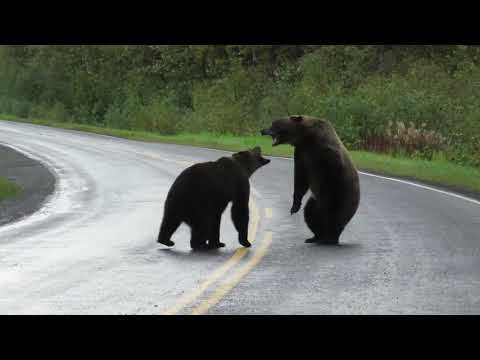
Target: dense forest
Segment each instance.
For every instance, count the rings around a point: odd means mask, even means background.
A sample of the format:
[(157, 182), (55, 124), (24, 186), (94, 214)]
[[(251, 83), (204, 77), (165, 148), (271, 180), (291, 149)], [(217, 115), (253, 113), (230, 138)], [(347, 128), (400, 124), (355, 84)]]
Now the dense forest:
[(480, 46), (452, 45), (195, 45), (111, 45), (105, 46), (83, 45), (0, 45), (0, 112), (26, 118), (42, 118), (54, 121), (83, 123), (104, 127), (150, 131), (164, 134), (208, 132), (238, 135), (255, 134), (273, 118), (290, 114), (306, 114), (325, 118), (332, 122), (350, 150), (361, 149), (429, 159), (439, 157), (462, 164), (480, 166)]

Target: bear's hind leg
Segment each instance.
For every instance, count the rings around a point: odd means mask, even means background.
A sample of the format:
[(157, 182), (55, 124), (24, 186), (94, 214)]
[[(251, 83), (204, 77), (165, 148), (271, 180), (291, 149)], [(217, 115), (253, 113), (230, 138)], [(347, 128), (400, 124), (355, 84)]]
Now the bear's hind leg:
[(345, 226), (338, 223), (334, 223), (330, 225), (327, 238), (325, 242), (325, 243), (332, 244), (339, 244), (340, 235), (341, 235), (345, 227)]
[(190, 244), (192, 249), (195, 250), (204, 250), (208, 249), (207, 240), (207, 236), (208, 232), (206, 231), (205, 226), (204, 224), (196, 224), (191, 226), (191, 237)]
[(222, 213), (220, 213), (215, 216), (211, 224), (210, 230), (209, 243), (209, 248), (214, 249), (222, 248), (225, 247), (225, 244), (220, 242), (220, 230)]
[(308, 201), (304, 209), (304, 215), (305, 221), (307, 225), (314, 234), (314, 237), (306, 240), (305, 243), (338, 244), (338, 235), (337, 237), (329, 231), (329, 224), (328, 222), (329, 216), (326, 210), (327, 208), (326, 204), (321, 204), (316, 200), (312, 196)]

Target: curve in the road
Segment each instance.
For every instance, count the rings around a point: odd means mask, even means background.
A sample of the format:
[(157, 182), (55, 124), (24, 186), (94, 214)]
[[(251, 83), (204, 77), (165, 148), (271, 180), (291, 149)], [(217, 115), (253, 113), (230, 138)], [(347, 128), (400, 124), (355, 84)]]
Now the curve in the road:
[(40, 209), (42, 205), (54, 191), (56, 182), (54, 173), (43, 163), (23, 153), (14, 147), (4, 144), (0, 144), (0, 175), (8, 178), (16, 183), (22, 190), (21, 194), (12, 199), (3, 200), (0, 204), (0, 227), (12, 223), (33, 214)]
[[(360, 175), (391, 181), (427, 190), (432, 191), (449, 196), (451, 196), (480, 206), (480, 201), (477, 200), (470, 197), (465, 196), (449, 191), (443, 190), (426, 185), (405, 180), (393, 177), (389, 177), (375, 174), (363, 171), (358, 171)], [(270, 158), (277, 159), (285, 160), (293, 162), (294, 161), (292, 158), (273, 156), (269, 156)], [(221, 150), (206, 147), (203, 149), (207, 149), (211, 151), (215, 151), (223, 153), (229, 153), (229, 152)]]
[[(69, 204), (61, 209), (64, 210), (68, 207), (75, 209), (74, 213), (88, 208), (92, 209), (94, 204), (82, 201), (86, 199), (72, 199), (65, 201), (72, 197), (71, 191), (79, 188), (68, 183), (75, 179), (87, 179), (88, 185), (83, 187), (83, 191), (89, 192), (94, 191), (94, 195), (101, 195), (100, 191), (95, 188), (95, 182), (89, 174), (82, 173), (82, 167), (75, 169), (77, 171), (65, 171), (69, 167), (59, 159), (52, 159), (48, 154), (52, 152), (44, 147), (45, 143), (41, 145), (36, 144), (39, 155), (42, 161), (49, 164), (56, 172), (59, 186), (54, 198), (45, 206), (42, 212), (12, 226), (1, 229), (2, 237), (2, 243), (6, 244), (8, 240), (15, 241), (15, 236), (8, 237), (9, 234), (16, 234), (17, 240), (21, 233), (35, 232), (41, 230), (42, 224), (56, 222), (61, 226), (57, 233), (61, 233), (66, 221), (71, 223), (73, 219), (59, 218), (59, 213), (68, 213), (68, 211), (58, 211), (57, 207), (59, 203)], [(234, 252), (231, 258), (210, 275), (206, 276), (206, 286), (199, 286), (202, 291), (194, 290), (192, 300), (197, 300), (206, 290), (213, 291), (211, 285), (222, 277), (227, 271), (222, 270), (229, 270), (240, 264), (240, 260), (248, 253), (247, 249), (241, 248)], [(191, 165), (191, 162), (145, 151), (139, 151), (135, 149), (121, 152), (127, 157), (132, 157), (144, 163), (153, 160), (177, 165), (181, 168)], [(260, 218), (259, 212), (253, 196), (251, 200), (252, 208), (252, 225), (250, 229), (250, 239), (254, 244)], [(87, 147), (80, 142), (71, 139), (65, 142), (70, 150), (77, 150), (84, 151)], [(102, 150), (92, 147), (87, 150), (92, 153), (102, 154)], [(29, 154), (28, 146), (19, 145), (17, 149)], [(175, 308), (182, 309), (177, 305), (182, 304), (181, 299), (176, 302)], [(65, 141), (56, 136), (48, 135), (58, 139), (57, 143)], [(173, 179), (175, 172), (169, 172), (168, 177)], [(51, 226), (50, 235), (55, 234), (54, 226)], [(98, 213), (93, 210), (92, 218), (96, 217)], [(256, 190), (252, 187), (252, 195), (257, 194)], [(88, 198), (95, 198), (92, 193)], [(59, 151), (54, 152), (58, 157)], [(187, 302), (183, 305), (187, 305), (191, 302)]]
[(346, 230), (341, 246), (337, 248), (306, 246), (303, 241), (309, 234), (301, 216), (289, 216), (288, 211), (292, 187), (292, 159), (274, 161), (252, 180), (252, 231), (257, 239), (252, 249), (242, 250), (236, 242), (236, 231), (226, 215), (222, 223), (222, 237), (228, 248), (209, 254), (191, 253), (188, 244), (188, 229), (182, 227), (175, 236), (182, 239), (174, 249), (159, 248), (155, 241), (161, 217), (164, 198), (174, 178), (189, 164), (218, 159), (218, 151), (174, 145), (144, 143), (38, 126), (0, 122), (0, 141), (37, 156), (51, 167), (58, 175), (58, 190), (42, 213), (0, 229), (0, 313), (17, 314), (160, 314), (166, 312), (196, 314), (361, 314), (449, 313), (462, 314), (480, 312), (480, 255), (478, 200), (408, 181), (362, 173), (362, 204), (358, 214)]

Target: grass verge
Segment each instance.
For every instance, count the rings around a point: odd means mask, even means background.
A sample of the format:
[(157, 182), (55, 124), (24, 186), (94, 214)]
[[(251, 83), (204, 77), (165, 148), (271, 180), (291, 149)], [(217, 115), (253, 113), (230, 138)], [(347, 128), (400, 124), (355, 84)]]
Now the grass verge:
[(0, 177), (0, 201), (1, 201), (7, 198), (12, 197), (20, 193), (21, 190), (17, 185), (10, 181), (2, 177)]
[[(357, 167), (361, 170), (391, 176), (413, 179), (466, 191), (480, 193), (480, 169), (458, 165), (445, 161), (438, 160), (430, 161), (400, 158), (384, 155), (352, 150), (351, 155)], [(168, 136), (142, 131), (134, 131), (106, 128), (89, 125), (48, 121), (48, 120), (33, 119), (25, 120), (9, 115), (0, 114), (0, 119), (23, 122), (100, 134), (141, 141), (167, 143), (211, 148), (230, 151), (238, 151), (257, 145), (261, 146), (265, 155), (285, 157), (291, 157), (293, 153), (292, 148), (287, 146), (272, 147), (270, 138), (258, 136), (236, 136), (204, 133), (196, 134), (181, 134)]]

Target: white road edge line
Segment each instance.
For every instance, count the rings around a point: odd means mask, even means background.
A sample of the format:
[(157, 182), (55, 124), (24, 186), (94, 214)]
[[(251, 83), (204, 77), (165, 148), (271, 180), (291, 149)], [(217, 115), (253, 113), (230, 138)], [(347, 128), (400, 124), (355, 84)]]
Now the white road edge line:
[[(480, 201), (450, 192), (441, 190), (431, 187), (399, 179), (381, 176), (365, 172), (358, 172), (361, 174), (367, 176), (374, 177), (390, 181), (392, 181), (432, 191), (457, 198), (480, 206)], [(231, 154), (235, 152), (223, 150), (210, 148), (206, 147), (196, 147), (198, 148), (219, 152)], [(125, 139), (107, 135), (99, 134), (94, 134), (94, 135), (106, 137), (126, 141), (124, 140), (131, 141), (130, 139)], [(270, 156), (268, 157), (272, 158), (281, 159), (293, 161), (293, 159), (284, 157)], [(183, 146), (187, 146), (189, 145), (172, 144), (162, 143), (158, 143), (164, 145)], [(87, 133), (78, 130), (74, 132)], [(35, 124), (28, 124), (31, 125), (37, 125)], [(190, 146), (195, 147), (197, 146)]]
[(480, 201), (450, 192), (441, 190), (431, 187), (399, 179), (381, 176), (364, 172), (358, 172), (363, 175), (382, 179), (390, 181), (397, 182), (405, 184), (432, 191), (464, 200), (465, 201), (470, 202), (477, 205), (480, 205)]
[[(0, 233), (4, 234), (11, 230), (15, 230), (22, 227), (39, 223), (50, 217), (54, 212), (53, 210), (59, 202), (62, 202), (61, 211), (71, 208), (71, 204), (67, 202), (66, 198), (70, 189), (64, 180), (63, 176), (56, 171), (54, 162), (49, 158), (48, 160), (39, 157), (23, 147), (12, 145), (8, 143), (0, 142), (0, 145), (14, 150), (35, 161), (39, 162), (49, 170), (55, 178), (55, 183), (53, 192), (46, 197), (40, 207), (33, 213), (6, 224), (0, 228)], [(59, 211), (58, 207), (56, 210)]]
[[(457, 198), (480, 206), (480, 201), (467, 197), (451, 192), (446, 191), (427, 186), (404, 180), (372, 174), (367, 172), (357, 171), (362, 175), (373, 177), (381, 179), (400, 183), (439, 193)], [(278, 159), (293, 161), (292, 158), (281, 157), (271, 156), (265, 155), (271, 158)], [(231, 152), (222, 150), (207, 148), (203, 148), (205, 149), (220, 152), (229, 153), (233, 153)]]

